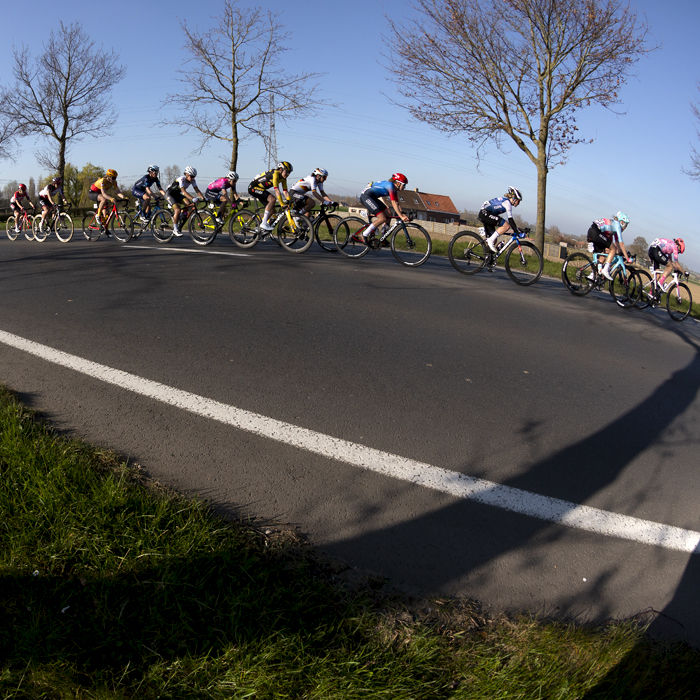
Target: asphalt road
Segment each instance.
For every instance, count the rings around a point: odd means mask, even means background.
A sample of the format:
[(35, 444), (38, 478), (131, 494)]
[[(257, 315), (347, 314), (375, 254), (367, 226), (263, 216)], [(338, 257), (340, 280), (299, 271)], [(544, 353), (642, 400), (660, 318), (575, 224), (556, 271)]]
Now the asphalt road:
[[(150, 238), (125, 248), (111, 241), (58, 243), (53, 237), (44, 243), (0, 240), (1, 331), (186, 392), (348, 442), (534, 494), (691, 531), (700, 531), (697, 466), (700, 417), (700, 326), (693, 321), (674, 324), (662, 310), (624, 311), (601, 293), (582, 299), (569, 295), (559, 280), (543, 280), (531, 288), (519, 288), (500, 271), (467, 277), (456, 274), (445, 259), (433, 259), (417, 270), (401, 268), (385, 250), (352, 262), (314, 248), (302, 256), (289, 255), (268, 242), (243, 252), (224, 239), (197, 251), (189, 240), (157, 247)], [(0, 343), (0, 380), (65, 431), (116, 450), (141, 464), (152, 477), (205, 498), (229, 516), (248, 515), (297, 526), (324, 552), (381, 575), (411, 593), (472, 597), (498, 609), (522, 609), (589, 620), (629, 616), (651, 608), (659, 612), (653, 630), (700, 643), (699, 555), (571, 527), (459, 497), (333, 459), (145, 397)]]

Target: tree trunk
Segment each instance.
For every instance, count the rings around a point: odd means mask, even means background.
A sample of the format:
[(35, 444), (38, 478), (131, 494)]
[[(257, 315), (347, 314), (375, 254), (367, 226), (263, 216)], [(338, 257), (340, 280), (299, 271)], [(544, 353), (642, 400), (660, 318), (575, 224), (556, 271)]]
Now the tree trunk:
[(237, 169), (237, 165), (239, 144), (237, 125), (234, 117), (232, 120), (232, 150), (230, 164), (230, 169), (234, 171), (238, 170)]
[(548, 168), (545, 159), (540, 156), (537, 163), (537, 212), (535, 236), (534, 240), (536, 245), (541, 252), (544, 252), (545, 225), (546, 211), (546, 196)]

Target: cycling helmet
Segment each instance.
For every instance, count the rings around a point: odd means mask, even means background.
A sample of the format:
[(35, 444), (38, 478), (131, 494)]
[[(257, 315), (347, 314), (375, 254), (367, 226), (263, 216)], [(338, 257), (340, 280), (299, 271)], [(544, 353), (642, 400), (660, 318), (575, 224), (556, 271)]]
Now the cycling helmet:
[(194, 167), (190, 166), (186, 166), (188, 167), (185, 167), (184, 172), (185, 175), (189, 175), (193, 177), (197, 177), (197, 171)]
[(152, 164), (148, 166), (147, 171), (150, 172), (154, 172), (158, 173), (159, 171), (159, 166)]
[(618, 211), (615, 217), (620, 223), (624, 223), (626, 225), (630, 224), (629, 223), (629, 218), (624, 212), (620, 211)]
[(117, 171), (113, 169), (108, 169), (105, 174), (105, 177), (112, 178), (116, 178), (118, 175)]
[(407, 177), (404, 174), (400, 173), (393, 173), (390, 179), (391, 181), (403, 183), (405, 185), (407, 185), (408, 181)]
[(238, 181), (239, 177), (239, 175), (234, 171), (229, 171), (226, 176), (228, 180)]
[(328, 176), (328, 172), (326, 169), (322, 168), (317, 168), (313, 171), (312, 175), (315, 177), (320, 177), (327, 178)]
[(684, 239), (677, 238), (679, 239), (674, 239), (674, 241), (679, 249), (679, 253), (684, 253), (685, 249)]
[(27, 189), (26, 184), (22, 183), (21, 182), (18, 186), (18, 190), (22, 192), (26, 192)]
[(62, 178), (58, 176), (57, 176), (52, 179), (52, 182), (58, 185), (62, 184)]
[(293, 172), (293, 168), (290, 162), (286, 161), (282, 161), (277, 164), (277, 169), (280, 170), (285, 170), (289, 173)]
[(508, 198), (512, 198), (517, 199), (520, 203), (522, 200), (522, 195), (520, 191), (516, 188), (511, 186), (508, 189), (505, 195)]

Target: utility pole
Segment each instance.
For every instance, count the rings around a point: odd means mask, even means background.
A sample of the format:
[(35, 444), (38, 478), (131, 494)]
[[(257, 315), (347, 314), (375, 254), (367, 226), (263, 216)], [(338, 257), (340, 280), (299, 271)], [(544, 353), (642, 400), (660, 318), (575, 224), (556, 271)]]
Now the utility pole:
[(277, 165), (277, 150), (276, 135), (275, 118), (274, 95), (270, 93), (270, 106), (269, 131), (267, 139), (268, 170), (270, 170)]

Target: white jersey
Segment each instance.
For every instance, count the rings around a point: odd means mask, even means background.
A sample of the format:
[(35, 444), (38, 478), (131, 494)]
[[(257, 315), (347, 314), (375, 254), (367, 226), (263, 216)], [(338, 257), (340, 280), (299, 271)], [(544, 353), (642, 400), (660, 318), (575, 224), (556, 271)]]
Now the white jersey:
[(313, 194), (317, 194), (322, 197), (326, 195), (322, 185), (314, 175), (307, 176), (309, 177), (301, 179), (290, 188), (290, 192), (295, 192), (310, 196)]

